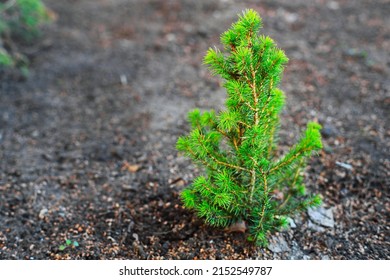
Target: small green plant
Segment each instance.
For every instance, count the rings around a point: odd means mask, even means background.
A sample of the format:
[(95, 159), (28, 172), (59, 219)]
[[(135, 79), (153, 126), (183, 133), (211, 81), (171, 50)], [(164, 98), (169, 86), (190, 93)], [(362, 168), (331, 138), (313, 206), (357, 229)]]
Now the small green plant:
[(213, 74), (219, 74), (225, 81), (224, 86), (227, 92), (226, 108), (217, 114), (215, 111), (200, 112), (198, 108), (189, 113), (189, 119), (192, 129), (189, 135), (180, 137), (177, 142), (177, 149), (182, 152), (205, 169), (205, 175), (197, 177), (192, 184), (183, 191), (181, 195), (185, 207), (193, 210), (210, 225), (224, 227), (245, 224), (245, 228), (249, 230), (248, 240), (253, 241), (262, 246), (267, 245), (267, 234), (287, 225), (289, 217), (308, 208), (320, 205), (322, 199), (317, 195), (307, 195), (302, 172), (307, 158), (314, 152), (322, 148), (319, 123), (311, 122), (297, 144), (282, 156), (278, 156), (277, 146), (279, 123), (279, 115), (285, 100), (283, 92), (276, 87), (280, 81), (284, 66), (288, 60), (284, 52), (278, 48), (272, 39), (258, 34), (262, 24), (260, 16), (254, 10), (246, 10), (232, 26), (229, 30), (222, 34), (221, 39), (225, 52), (215, 49), (209, 49), (204, 59), (204, 63), (209, 66)]
[(78, 247), (79, 245), (80, 244), (76, 241), (73, 241), (69, 239), (66, 239), (65, 243), (60, 245), (59, 248), (60, 251), (64, 251), (65, 249), (69, 247), (74, 248)]
[(16, 51), (16, 47), (14, 43), (16, 41), (23, 43), (30, 43), (32, 39), (37, 38), (40, 34), (40, 26), (44, 23), (50, 21), (50, 14), (41, 0), (9, 0), (0, 2), (0, 66), (17, 66), (21, 63), (23, 67), (26, 62), (26, 58)]
[(4, 50), (0, 49), (0, 65), (9, 66), (11, 66), (13, 64), (13, 60), (11, 56)]

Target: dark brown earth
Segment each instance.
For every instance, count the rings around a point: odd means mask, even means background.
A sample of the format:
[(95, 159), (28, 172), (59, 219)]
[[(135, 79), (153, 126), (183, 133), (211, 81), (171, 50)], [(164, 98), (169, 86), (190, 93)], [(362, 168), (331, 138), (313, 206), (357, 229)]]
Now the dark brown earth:
[[(265, 1), (153, 0), (80, 0), (64, 1), (46, 0), (46, 4), (58, 15), (57, 21), (45, 28), (43, 37), (33, 45), (24, 48), (31, 61), (29, 78), (23, 79), (14, 71), (2, 71), (0, 78), (0, 259), (390, 259), (389, 227), (390, 145), (390, 85), (389, 76), (390, 24), (389, 20), (390, 4), (387, 0), (336, 1), (274, 0)], [(287, 105), (282, 115), (281, 148), (286, 149), (294, 143), (308, 121), (317, 119), (323, 126), (324, 150), (311, 161), (307, 173), (307, 185), (309, 189), (322, 195), (325, 209), (331, 209), (334, 216), (334, 227), (314, 226), (306, 212), (294, 219), (297, 227), (277, 234), (276, 243), (284, 243), (283, 248), (257, 248), (246, 242), (243, 234), (231, 234), (206, 226), (190, 212), (182, 208), (178, 193), (200, 172), (187, 160), (176, 153), (175, 144), (178, 137), (187, 132), (186, 114), (191, 108), (218, 109), (223, 105), (224, 93), (217, 78), (211, 77), (201, 61), (208, 47), (219, 44), (219, 34), (227, 29), (244, 8), (253, 8), (259, 12), (264, 22), (263, 32), (272, 37), (290, 58), (281, 86), (287, 95)], [(79, 246), (58, 250), (66, 239), (79, 242)]]

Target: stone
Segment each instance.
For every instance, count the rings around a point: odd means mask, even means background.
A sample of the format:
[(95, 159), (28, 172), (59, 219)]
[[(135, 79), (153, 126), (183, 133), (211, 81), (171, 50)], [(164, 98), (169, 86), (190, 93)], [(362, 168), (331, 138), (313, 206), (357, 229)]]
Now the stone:
[(39, 219), (44, 219), (47, 213), (48, 213), (48, 209), (46, 208), (42, 208), (44, 209), (41, 209), (38, 216), (39, 216)]
[(279, 253), (288, 252), (291, 250), (287, 242), (284, 237), (280, 235), (281, 236), (274, 236), (272, 237), (268, 246), (268, 249), (274, 253)]
[(336, 1), (330, 1), (327, 3), (327, 7), (332, 10), (336, 10), (340, 9), (340, 6), (338, 2)]
[(308, 228), (309, 228), (317, 232), (324, 232), (325, 230), (325, 228), (314, 223), (310, 220), (308, 222)]
[(308, 210), (308, 214), (311, 221), (316, 224), (322, 226), (326, 227), (333, 228), (335, 223), (334, 220), (332, 208), (328, 209), (323, 208), (325, 207), (311, 208), (311, 206)]
[(138, 187), (131, 185), (122, 185), (122, 190), (125, 191), (138, 191)]
[(287, 220), (289, 224), (290, 228), (294, 229), (294, 228), (298, 227), (297, 226), (295, 222), (292, 218), (288, 217)]
[(326, 138), (337, 136), (338, 132), (336, 128), (333, 125), (329, 124), (325, 124), (321, 130), (321, 134)]
[(296, 241), (292, 241), (292, 246), (291, 253), (289, 257), (290, 260), (299, 260), (303, 259), (304, 254), (301, 249), (297, 242)]

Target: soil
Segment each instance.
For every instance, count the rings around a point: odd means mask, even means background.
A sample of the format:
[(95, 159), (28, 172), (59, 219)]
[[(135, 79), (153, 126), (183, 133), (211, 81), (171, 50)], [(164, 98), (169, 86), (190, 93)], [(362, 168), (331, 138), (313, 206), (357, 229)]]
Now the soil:
[[(267, 0), (263, 1), (155, 0), (80, 0), (64, 1), (46, 0), (46, 5), (57, 14), (57, 20), (44, 28), (43, 36), (32, 45), (21, 47), (30, 58), (29, 75), (26, 79), (15, 71), (2, 71), (0, 77), (0, 259), (389, 259), (390, 116), (389, 71), (390, 27), (388, 1)], [(287, 96), (287, 104), (281, 118), (280, 146), (282, 151), (293, 145), (309, 120), (316, 120), (323, 125), (324, 150), (311, 160), (307, 172), (307, 186), (310, 192), (322, 194), (325, 209), (332, 209), (334, 226), (313, 225), (307, 213), (292, 218), (297, 226), (279, 233), (273, 238), (283, 247), (258, 248), (247, 242), (245, 234), (227, 232), (207, 226), (190, 211), (183, 208), (178, 194), (202, 171), (177, 153), (175, 144), (178, 137), (189, 131), (185, 116), (191, 108), (212, 109), (222, 108), (225, 96), (220, 80), (212, 76), (202, 64), (202, 58), (209, 47), (219, 45), (219, 37), (246, 7), (259, 11), (264, 23), (263, 32), (274, 39), (290, 58), (281, 86)], [(67, 239), (79, 243), (59, 250)]]

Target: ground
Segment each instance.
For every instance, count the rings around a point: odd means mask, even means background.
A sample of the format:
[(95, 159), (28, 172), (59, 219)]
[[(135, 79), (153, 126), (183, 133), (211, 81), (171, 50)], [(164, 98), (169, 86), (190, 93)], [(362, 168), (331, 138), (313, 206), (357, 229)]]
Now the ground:
[[(0, 71), (0, 259), (388, 259), (390, 255), (389, 237), (390, 133), (389, 57), (390, 41), (389, 2), (385, 0), (339, 1), (316, 0), (310, 1), (267, 0), (263, 1), (155, 0), (82, 0), (62, 1), (46, 0), (47, 6), (57, 14), (57, 20), (44, 29), (43, 36), (32, 45), (21, 47), (30, 58), (29, 75), (26, 79), (15, 71)], [(273, 38), (290, 59), (280, 86), (286, 92), (287, 104), (281, 118), (280, 146), (282, 151), (293, 145), (308, 121), (316, 120), (322, 124), (324, 150), (312, 159), (306, 173), (306, 184), (311, 193), (320, 193), (323, 198), (323, 210), (331, 213), (334, 224), (324, 226), (314, 220), (306, 213), (293, 218), (295, 227), (277, 234), (268, 248), (259, 248), (246, 241), (245, 234), (231, 233), (208, 227), (191, 212), (183, 208), (178, 194), (201, 171), (175, 150), (177, 137), (189, 131), (185, 116), (191, 108), (212, 109), (222, 108), (225, 96), (219, 79), (211, 76), (201, 61), (210, 46), (220, 46), (219, 37), (246, 7), (259, 11), (264, 23), (263, 33)], [(67, 239), (78, 242), (78, 246), (60, 247)]]

